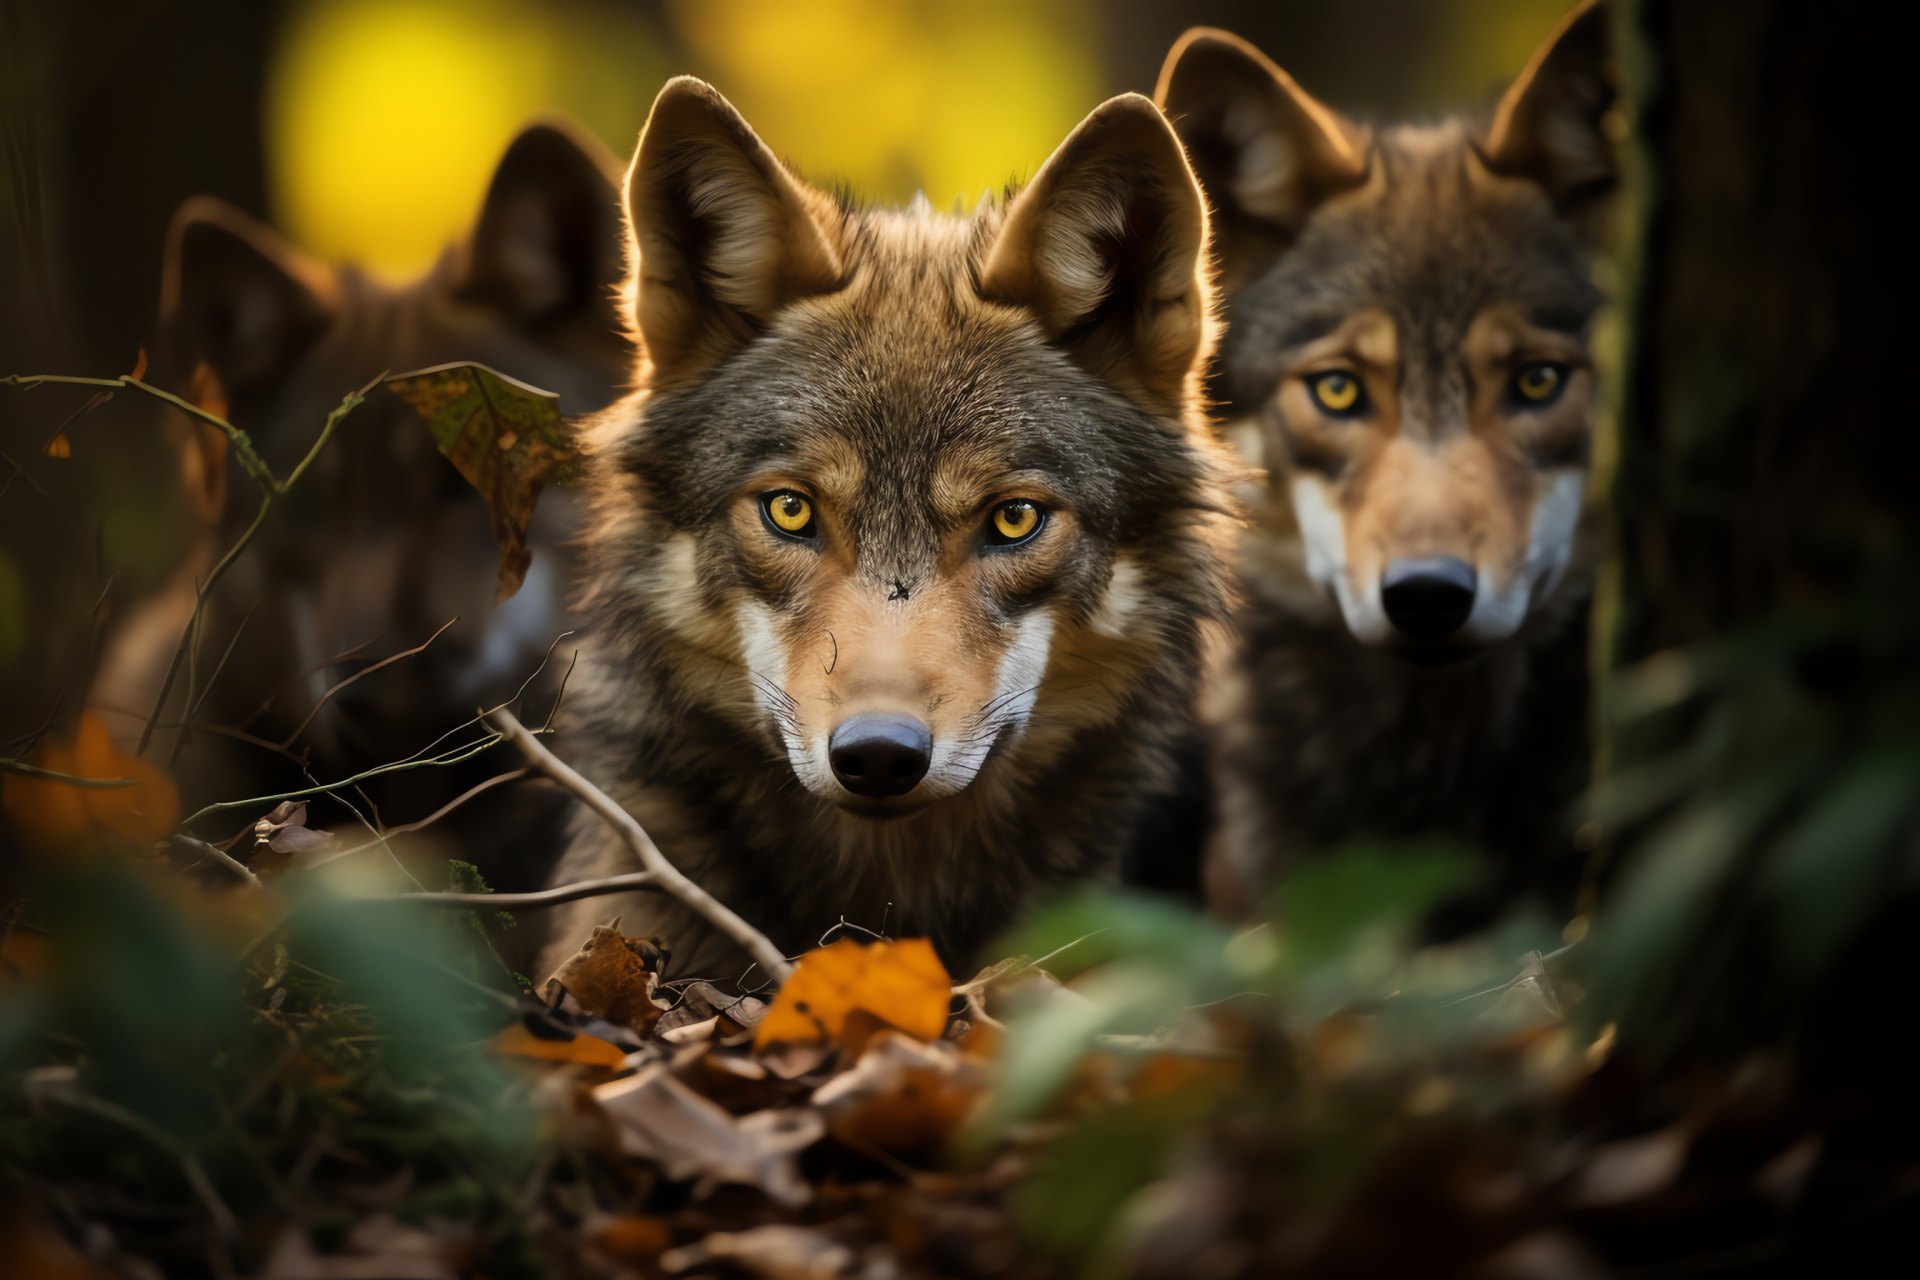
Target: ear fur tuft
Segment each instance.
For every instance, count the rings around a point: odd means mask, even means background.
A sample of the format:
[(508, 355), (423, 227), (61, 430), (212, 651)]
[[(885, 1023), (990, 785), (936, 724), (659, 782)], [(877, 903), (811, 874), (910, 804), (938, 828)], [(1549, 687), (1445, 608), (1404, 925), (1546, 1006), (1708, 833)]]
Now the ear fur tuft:
[(162, 327), (184, 346), (182, 368), (206, 363), (235, 402), (276, 382), (331, 328), (337, 288), (331, 270), (294, 250), (269, 229), (233, 207), (211, 197), (197, 197), (180, 206), (170, 226), (163, 265), (160, 312)]
[(1588, 0), (1566, 16), (1535, 54), (1501, 100), (1481, 146), (1482, 157), (1493, 172), (1536, 180), (1563, 206), (1610, 189), (1617, 175), (1613, 147), (1602, 123), (1615, 98), (1607, 68), (1611, 45), (1607, 0)]
[(1083, 367), (1145, 397), (1157, 410), (1179, 412), (1194, 395), (1193, 379), (1211, 352), (1213, 295), (1206, 253), (1209, 229), (1204, 200), (1175, 134), (1161, 114), (1144, 96), (1129, 94), (1113, 98), (1091, 113), (1015, 197), (979, 274), (984, 297), (1031, 308), (1050, 338), (1065, 347)]
[(670, 81), (655, 100), (626, 178), (626, 208), (633, 244), (632, 321), (647, 351), (649, 385), (660, 387), (698, 375), (722, 360), (794, 299), (837, 290), (844, 275), (831, 200), (795, 179), (719, 92), (698, 79), (682, 76)]
[(1155, 97), (1186, 147), (1204, 187), (1213, 200), (1224, 287), (1230, 290), (1261, 271), (1292, 238), (1311, 211), (1329, 196), (1362, 183), (1370, 172), (1371, 133), (1316, 100), (1253, 45), (1226, 31), (1202, 27), (1189, 30), (1175, 43), (1163, 65)]

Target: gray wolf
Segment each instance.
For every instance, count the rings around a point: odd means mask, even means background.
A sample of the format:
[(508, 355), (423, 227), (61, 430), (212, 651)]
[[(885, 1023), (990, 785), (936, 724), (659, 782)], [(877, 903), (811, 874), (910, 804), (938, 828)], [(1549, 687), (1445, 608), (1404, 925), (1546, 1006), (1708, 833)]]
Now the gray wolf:
[[(291, 753), (325, 781), (410, 755), (515, 687), (563, 630), (578, 516), (565, 493), (549, 494), (531, 534), (535, 563), (522, 593), (496, 610), (492, 597), (496, 558), (485, 507), (398, 398), (378, 392), (352, 414), (287, 502), (277, 509), (209, 601), (199, 664), (205, 700), (188, 716), (178, 688), (160, 723), (194, 722), (174, 756), (175, 728), (160, 733), (152, 750), (175, 762), (186, 806), (307, 785)], [(152, 381), (232, 416), (281, 476), (306, 452), (327, 414), (345, 394), (383, 372), (473, 359), (560, 394), (563, 411), (580, 413), (611, 403), (631, 361), (614, 300), (623, 265), (615, 160), (598, 142), (556, 121), (524, 129), (500, 161), (473, 231), (419, 280), (399, 288), (312, 261), (244, 214), (208, 197), (186, 203), (168, 235)], [(186, 491), (198, 500), (198, 531), (169, 589), (140, 605), (116, 631), (90, 694), (122, 741), (137, 740), (190, 611), (196, 581), (256, 511), (251, 482), (225, 458), (219, 435), (170, 410)], [(507, 798), (493, 793), (437, 828), (493, 873), (515, 880), (496, 831)], [(418, 818), (478, 781), (496, 762), (480, 759), (468, 768), (403, 774), (405, 816)], [(320, 700), (325, 690), (362, 665), (415, 646), (456, 615), (462, 619), (423, 654)], [(288, 755), (269, 749), (301, 730)], [(537, 885), (546, 865), (516, 874)], [(376, 801), (403, 794), (372, 788)]]
[(1434, 123), (1363, 127), (1316, 101), (1261, 53), (1228, 33), (1196, 28), (1174, 46), (1156, 95), (1188, 149), (1215, 211), (1227, 329), (1213, 390), (1236, 429), (1254, 440), (1271, 474), (1266, 509), (1245, 551), (1240, 659), (1212, 692), (1219, 822), (1207, 875), (1216, 901), (1246, 904), (1284, 858), (1363, 836), (1449, 836), (1491, 850), (1498, 870), (1442, 929), (1464, 927), (1516, 893), (1566, 880), (1576, 852), (1565, 813), (1587, 778), (1585, 616), (1596, 551), (1595, 523), (1585, 501), (1593, 451), (1593, 320), (1603, 297), (1591, 278), (1597, 237), (1616, 172), (1608, 133), (1607, 12), (1592, 2), (1570, 14), (1490, 114), (1461, 114)]
[[(583, 619), (590, 632), (565, 737), (585, 773), (638, 816), (670, 860), (793, 953), (840, 922), (932, 938), (950, 966), (964, 962), (1036, 892), (1084, 877), (1115, 875), (1130, 836), (1177, 788), (1204, 632), (1225, 618), (1233, 462), (1204, 417), (1201, 378), (1214, 341), (1205, 205), (1174, 134), (1144, 96), (1116, 97), (1089, 116), (1020, 193), (961, 214), (865, 208), (804, 185), (710, 86), (682, 77), (656, 100), (626, 180), (633, 245), (626, 299), (644, 352), (633, 393), (584, 427), (592, 470)], [(682, 972), (733, 975), (744, 965), (727, 944), (667, 902), (585, 901), (560, 914), (548, 960), (564, 958), (597, 920), (621, 911), (627, 929), (664, 935)], [(625, 848), (589, 821), (555, 872), (556, 883), (631, 870)]]

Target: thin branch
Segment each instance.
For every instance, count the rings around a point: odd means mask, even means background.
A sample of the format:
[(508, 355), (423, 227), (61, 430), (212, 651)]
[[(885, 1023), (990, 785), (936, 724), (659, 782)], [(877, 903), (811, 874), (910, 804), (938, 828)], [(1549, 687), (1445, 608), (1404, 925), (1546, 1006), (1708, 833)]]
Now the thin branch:
[[(425, 818), (389, 829), (386, 834), (390, 837), (417, 831), (431, 825), (459, 808), (480, 794), (494, 787), (526, 777), (533, 770), (522, 768), (497, 775), (474, 786)], [(308, 871), (378, 845), (378, 840), (325, 855), (306, 864)]]
[(250, 869), (217, 846), (183, 833), (177, 833), (170, 838), (170, 842), (184, 851), (196, 855), (197, 861), (213, 860), (255, 888), (263, 887), (261, 881)]
[(358, 680), (391, 664), (420, 653), (449, 628), (460, 620), (456, 615), (418, 646), (393, 655), (361, 669), (329, 687), (314, 704), (308, 714), (280, 745), (281, 749), (290, 749), (293, 743), (306, 729), (328, 700), (341, 690)]
[[(188, 648), (194, 643), (208, 597), (221, 576), (245, 549), (274, 505), (307, 470), (347, 416), (382, 379), (376, 378), (357, 391), (348, 394), (329, 415), (310, 449), (285, 480), (277, 480), (255, 451), (246, 432), (176, 396), (130, 378), (121, 380), (121, 384), (136, 387), (215, 425), (227, 433), (244, 468), (262, 489), (262, 502), (256, 517), (201, 584), (197, 593), (193, 613), (182, 636), (135, 753), (144, 755)], [(38, 381), (100, 381), (78, 379), (12, 379), (5, 379), (21, 386)], [(184, 704), (195, 704), (195, 690), (190, 679)]]
[(373, 778), (417, 768), (448, 766), (464, 762), (505, 740), (503, 735), (495, 733), (483, 739), (451, 749), (445, 755), (423, 758), (414, 757), (373, 768), (333, 783), (313, 786), (286, 792), (210, 804), (190, 816), (181, 824), (184, 828), (204, 817), (229, 810), (251, 808), (290, 799), (299, 799), (328, 794)]
[(138, 779), (130, 778), (102, 779), (81, 777), (61, 772), (44, 769), (10, 757), (0, 757), (0, 772), (60, 782), (87, 789), (116, 789), (136, 785)]
[(536, 768), (577, 795), (620, 835), (661, 889), (673, 895), (739, 945), (776, 980), (784, 984), (794, 969), (766, 936), (672, 866), (638, 822), (606, 794), (547, 750), (511, 713), (503, 710), (492, 713), (489, 723), (520, 748)]
[(510, 909), (547, 907), (582, 899), (632, 890), (647, 889), (666, 892), (670, 891), (653, 871), (644, 871), (578, 882), (542, 891), (516, 894), (484, 893), (413, 893), (372, 900), (417, 902), (456, 907), (496, 907)]

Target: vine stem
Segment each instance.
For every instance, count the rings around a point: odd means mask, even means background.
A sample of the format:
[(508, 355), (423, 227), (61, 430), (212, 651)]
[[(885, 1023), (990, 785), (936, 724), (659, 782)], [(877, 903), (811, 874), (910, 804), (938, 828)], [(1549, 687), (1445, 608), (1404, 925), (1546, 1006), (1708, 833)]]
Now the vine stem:
[[(574, 793), (621, 836), (645, 869), (644, 887), (657, 888), (674, 896), (740, 946), (776, 981), (785, 984), (794, 968), (766, 936), (674, 867), (633, 816), (583, 776), (559, 759), (509, 712), (501, 709), (488, 715), (490, 727), (520, 748), (533, 767)], [(484, 895), (488, 903), (498, 903), (496, 895)]]

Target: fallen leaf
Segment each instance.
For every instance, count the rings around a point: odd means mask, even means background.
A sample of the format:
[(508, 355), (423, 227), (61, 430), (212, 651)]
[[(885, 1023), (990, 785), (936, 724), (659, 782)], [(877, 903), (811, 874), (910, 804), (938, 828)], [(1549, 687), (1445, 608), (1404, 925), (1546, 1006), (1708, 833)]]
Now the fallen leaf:
[(587, 1231), (588, 1238), (602, 1251), (618, 1261), (635, 1266), (653, 1262), (671, 1244), (671, 1231), (667, 1224), (659, 1218), (641, 1215), (623, 1215), (605, 1219)]
[(675, 1078), (667, 1063), (656, 1063), (635, 1075), (597, 1087), (592, 1095), (617, 1128), (623, 1152), (658, 1163), (668, 1178), (678, 1181), (698, 1179), (701, 1184), (736, 1183), (758, 1187), (775, 1201), (794, 1207), (807, 1201), (812, 1193), (795, 1168), (795, 1154), (821, 1137), (826, 1127), (819, 1113), (809, 1108), (772, 1109), (737, 1118)]
[(714, 1261), (730, 1262), (765, 1280), (827, 1280), (851, 1273), (856, 1259), (853, 1249), (813, 1228), (781, 1224), (770, 1224), (739, 1232), (715, 1232), (694, 1244), (667, 1251), (659, 1259), (662, 1269), (675, 1274)]
[(45, 848), (67, 847), (106, 835), (145, 847), (165, 837), (179, 824), (177, 791), (161, 770), (149, 761), (122, 753), (114, 744), (98, 711), (86, 710), (71, 740), (46, 744), (29, 762), (37, 767), (82, 779), (133, 779), (132, 785), (109, 788), (81, 787), (56, 779), (11, 774), (5, 780), (3, 804), (7, 815), (29, 844)]
[(835, 1043), (849, 1052), (857, 1052), (882, 1023), (923, 1040), (936, 1040), (944, 1033), (952, 984), (928, 939), (861, 944), (847, 937), (802, 956), (770, 1009), (756, 1026), (755, 1047), (762, 1050), (778, 1043)]
[(896, 1153), (931, 1152), (943, 1145), (970, 1117), (990, 1082), (986, 1064), (960, 1051), (951, 1041), (938, 1040), (926, 1044), (894, 1031), (876, 1034), (853, 1068), (827, 1082), (812, 1094), (811, 1103), (826, 1115), (830, 1133), (851, 1145), (875, 1147)]
[(531, 1034), (522, 1023), (514, 1023), (502, 1030), (495, 1038), (494, 1048), (503, 1054), (552, 1061), (575, 1063), (613, 1069), (618, 1068), (626, 1057), (625, 1051), (606, 1041), (590, 1035), (576, 1034), (569, 1040), (546, 1039)]
[(1609, 1143), (1597, 1149), (1588, 1159), (1571, 1196), (1575, 1204), (1591, 1206), (1622, 1204), (1649, 1196), (1669, 1185), (1683, 1169), (1691, 1142), (1691, 1132), (1686, 1125), (1676, 1125), (1643, 1136)]
[(43, 456), (56, 459), (67, 459), (71, 457), (72, 449), (70, 439), (63, 430), (56, 433), (46, 441), (42, 448)]
[(436, 444), (486, 502), (501, 555), (496, 602), (507, 600), (519, 590), (532, 559), (524, 538), (540, 491), (549, 482), (568, 484), (578, 452), (558, 409), (558, 395), (525, 384), (478, 363), (457, 362), (390, 377), (386, 384), (425, 420)]
[(304, 1227), (288, 1225), (276, 1238), (259, 1280), (452, 1280), (457, 1273), (447, 1258), (448, 1244), (429, 1232), (402, 1224), (388, 1214), (363, 1219), (351, 1230), (339, 1251), (323, 1255), (316, 1252)]
[(616, 922), (595, 928), (580, 950), (560, 965), (546, 983), (549, 994), (556, 983), (568, 993), (584, 1014), (632, 1028), (645, 1035), (664, 1013), (664, 1006), (654, 1000), (659, 974), (667, 954), (654, 939), (625, 937)]

